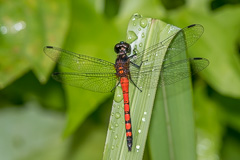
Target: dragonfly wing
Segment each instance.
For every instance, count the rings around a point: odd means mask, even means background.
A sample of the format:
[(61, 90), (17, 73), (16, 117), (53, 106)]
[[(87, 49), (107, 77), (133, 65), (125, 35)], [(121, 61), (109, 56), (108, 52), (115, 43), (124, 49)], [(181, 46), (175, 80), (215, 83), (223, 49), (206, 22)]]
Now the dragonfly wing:
[(60, 48), (49, 46), (45, 46), (44, 49), (45, 54), (51, 58), (52, 60), (65, 67), (72, 69), (81, 73), (116, 73), (114, 66), (114, 64), (104, 60), (88, 56), (79, 54), (72, 52), (64, 50)]
[(106, 92), (110, 92), (115, 88), (117, 80), (116, 74), (112, 73), (83, 73), (65, 72), (60, 72), (62, 73), (57, 72), (52, 75), (54, 79), (65, 84), (85, 89), (96, 92), (102, 92), (102, 93)]
[[(167, 54), (165, 55), (164, 60), (166, 60), (175, 56), (184, 51), (189, 47), (193, 45), (201, 36), (203, 34), (204, 30), (203, 26), (199, 24), (195, 24), (186, 27), (180, 30), (176, 33), (171, 41), (170, 45), (169, 45), (167, 50), (168, 50)], [(163, 44), (170, 40), (167, 39), (166, 42), (164, 40)]]
[(159, 65), (157, 65), (153, 67), (147, 67), (139, 69), (135, 69), (133, 73), (132, 71), (130, 76), (132, 81), (137, 85), (139, 89), (146, 88), (156, 88), (158, 83), (160, 68), (161, 66)]
[(164, 60), (166, 60), (179, 54), (186, 50), (187, 48), (191, 46), (200, 38), (204, 31), (204, 29), (202, 25), (198, 24), (194, 24), (186, 27), (180, 30), (159, 43), (156, 44), (138, 53), (135, 54), (137, 55), (132, 56), (131, 61), (132, 62), (138, 65), (141, 65), (142, 61), (150, 61), (151, 57), (155, 57), (154, 58), (155, 61), (161, 58), (160, 54), (164, 54), (164, 52), (160, 52), (164, 49), (167, 49), (168, 52), (166, 54), (164, 58)]
[[(161, 86), (166, 85), (164, 86), (169, 85), (175, 83), (184, 79), (201, 71), (209, 65), (209, 61), (207, 59), (203, 58), (188, 58), (190, 59), (186, 59), (166, 64), (165, 63), (161, 69), (159, 65), (157, 65), (152, 67), (148, 67), (140, 69), (139, 70), (138, 72), (131, 73), (131, 78), (140, 89), (143, 88), (153, 88), (157, 87), (157, 85)], [(160, 84), (158, 84), (159, 80), (159, 71), (160, 73), (160, 78), (161, 76)]]
[(209, 64), (209, 62), (207, 59), (203, 58), (188, 58), (190, 59), (186, 59), (170, 63), (169, 63), (165, 65), (164, 66), (161, 71), (161, 78), (160, 85), (158, 86), (169, 85), (175, 83), (189, 77), (190, 76), (194, 75), (199, 72), (206, 68)]

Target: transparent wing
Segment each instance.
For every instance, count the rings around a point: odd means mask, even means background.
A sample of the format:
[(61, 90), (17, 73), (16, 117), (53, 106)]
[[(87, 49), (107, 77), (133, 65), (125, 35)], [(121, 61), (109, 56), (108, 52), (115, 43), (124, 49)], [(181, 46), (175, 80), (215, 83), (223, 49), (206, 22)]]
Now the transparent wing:
[[(151, 62), (151, 59), (153, 56), (155, 61), (161, 58), (160, 54), (162, 54), (165, 52), (160, 52), (164, 49), (168, 49), (166, 50), (171, 52), (166, 52), (166, 54), (164, 58), (164, 60), (166, 60), (179, 54), (186, 50), (187, 48), (191, 46), (200, 38), (204, 31), (204, 29), (202, 25), (198, 24), (194, 24), (189, 26), (188, 26), (180, 30), (176, 33), (170, 36), (166, 39), (161, 42), (154, 45), (138, 53), (135, 54), (137, 55), (132, 56), (131, 60), (134, 64), (141, 65), (142, 61), (146, 61)], [(135, 69), (136, 67), (134, 66), (130, 66), (130, 69)], [(150, 62), (149, 65), (151, 65)]]
[(61, 49), (56, 47), (49, 46), (45, 46), (44, 49), (45, 54), (51, 58), (52, 60), (65, 67), (72, 69), (81, 73), (116, 73), (114, 66), (114, 64), (104, 60), (88, 56), (79, 54)]
[(175, 83), (184, 79), (201, 71), (209, 65), (209, 61), (207, 59), (203, 58), (188, 58), (190, 59), (186, 59), (170, 63), (167, 64), (162, 67), (160, 74), (161, 79), (159, 85), (158, 84), (159, 76), (158, 72), (160, 71), (160, 66), (157, 65), (153, 67), (147, 67), (143, 69), (140, 69), (139, 72), (131, 73), (131, 78), (137, 85), (140, 89), (143, 88), (155, 88), (158, 86), (157, 85), (161, 87), (161, 86), (165, 85), (169, 85)]
[(61, 72), (63, 73), (55, 72), (57, 73), (53, 73), (52, 77), (56, 80), (65, 84), (85, 89), (96, 92), (103, 92), (101, 93), (107, 92), (111, 92), (115, 88), (117, 80), (116, 74), (110, 73), (81, 73), (65, 72)]
[(163, 68), (161, 71), (161, 77), (160, 86), (167, 85), (169, 85), (177, 82), (189, 77), (190, 76), (194, 75), (199, 72), (206, 68), (209, 64), (209, 62), (207, 59), (203, 58), (189, 58), (191, 59), (187, 59), (175, 62), (170, 63), (166, 65), (165, 64)]

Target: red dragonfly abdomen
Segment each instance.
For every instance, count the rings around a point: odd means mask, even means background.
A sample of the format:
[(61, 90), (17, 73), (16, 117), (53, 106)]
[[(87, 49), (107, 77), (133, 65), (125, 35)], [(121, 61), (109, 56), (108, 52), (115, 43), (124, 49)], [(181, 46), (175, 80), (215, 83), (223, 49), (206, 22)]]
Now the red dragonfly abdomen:
[(131, 151), (132, 147), (132, 139), (133, 141), (132, 134), (131, 119), (130, 115), (129, 100), (129, 81), (127, 77), (121, 77), (120, 80), (121, 85), (123, 93), (124, 105), (125, 121), (126, 134), (127, 140), (128, 151)]

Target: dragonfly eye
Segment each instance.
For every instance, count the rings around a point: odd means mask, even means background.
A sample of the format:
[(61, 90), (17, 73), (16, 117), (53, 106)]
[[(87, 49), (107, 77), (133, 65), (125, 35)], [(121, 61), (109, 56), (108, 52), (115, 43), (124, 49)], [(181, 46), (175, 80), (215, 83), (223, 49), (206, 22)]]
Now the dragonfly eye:
[(120, 44), (116, 44), (114, 48), (114, 51), (117, 53), (119, 53), (121, 48)]
[(125, 43), (126, 54), (127, 52), (128, 54), (131, 50), (131, 45), (127, 43)]
[(121, 41), (121, 42), (115, 45), (114, 50), (116, 53), (124, 52), (125, 53), (129, 53), (131, 51), (131, 47), (128, 43)]

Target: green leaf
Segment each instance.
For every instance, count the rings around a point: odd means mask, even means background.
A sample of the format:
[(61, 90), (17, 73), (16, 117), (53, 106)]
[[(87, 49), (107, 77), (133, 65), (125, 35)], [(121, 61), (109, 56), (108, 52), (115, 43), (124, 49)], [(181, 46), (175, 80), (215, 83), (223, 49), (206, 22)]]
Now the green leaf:
[[(153, 159), (159, 159), (172, 160), (176, 159), (181, 160), (192, 160), (196, 159), (195, 140), (193, 110), (191, 80), (190, 71), (189, 73), (189, 77), (179, 82), (169, 85), (158, 88), (156, 96), (151, 124), (149, 136), (149, 141), (150, 153)], [(171, 58), (171, 62), (187, 58), (186, 52), (182, 53), (178, 56)], [(182, 39), (186, 38), (180, 33), (175, 36)], [(183, 39), (182, 44), (177, 44), (184, 46), (185, 44)], [(172, 50), (167, 51), (172, 53)]]
[[(170, 124), (171, 126), (171, 137), (167, 137), (168, 133), (161, 134), (157, 136), (150, 137), (150, 146), (152, 157), (157, 154), (164, 155), (162, 154), (167, 154), (164, 149), (171, 149), (175, 157), (195, 159), (195, 146), (193, 124), (192, 108), (191, 85), (190, 79), (185, 79), (179, 86), (179, 83), (175, 85), (158, 89), (158, 92), (155, 99), (156, 90), (157, 89), (146, 88), (145, 87), (141, 93), (135, 86), (130, 85), (130, 102), (133, 139), (133, 144), (132, 151), (128, 152), (126, 141), (123, 104), (121, 94), (121, 88), (117, 86), (114, 102), (113, 100), (112, 114), (109, 125), (108, 133), (105, 145), (104, 155), (103, 159), (142, 159), (149, 128), (153, 106), (155, 100), (155, 107), (157, 106), (163, 109), (160, 114), (162, 121), (156, 120), (162, 123), (167, 120), (163, 117), (169, 116), (171, 119), (171, 124), (168, 122), (160, 126), (157, 123), (157, 129), (160, 128), (166, 131)], [(128, 42), (132, 42), (131, 47), (140, 51), (153, 45), (160, 42), (179, 30), (179, 29), (156, 19), (146, 18), (142, 18), (140, 15), (136, 14), (130, 20), (127, 32)], [(155, 65), (161, 63), (167, 48), (161, 50), (160, 56), (162, 56), (158, 61), (154, 61)], [(153, 143), (152, 142), (164, 139), (166, 143), (160, 141), (163, 150), (159, 150), (159, 144)], [(181, 91), (183, 89), (189, 89), (183, 93), (185, 94), (178, 95), (172, 98), (173, 95)], [(165, 93), (163, 101), (157, 101), (160, 99), (161, 93)], [(153, 83), (154, 78), (149, 79), (149, 84)], [(183, 130), (178, 126), (184, 124)], [(187, 148), (185, 149), (180, 145), (183, 145)], [(166, 107), (169, 113), (166, 114), (166, 111)], [(158, 114), (155, 118), (159, 118)], [(160, 136), (166, 136), (163, 138)]]
[(40, 1), (40, 0), (32, 2), (28, 1), (18, 1), (18, 2), (9, 0), (11, 1), (1, 1), (0, 4), (0, 29), (1, 27), (0, 36), (1, 41), (0, 46), (0, 57), (1, 61), (0, 68), (0, 88), (3, 88), (24, 74), (31, 69), (32, 69), (39, 81), (43, 83), (46, 82), (48, 76), (51, 71), (49, 68), (53, 68), (54, 64), (44, 55), (42, 50), (43, 46), (53, 44), (57, 45), (61, 45), (66, 32), (67, 27), (68, 7), (68, 1), (64, 0), (56, 1), (46, 1), (48, 0)]

